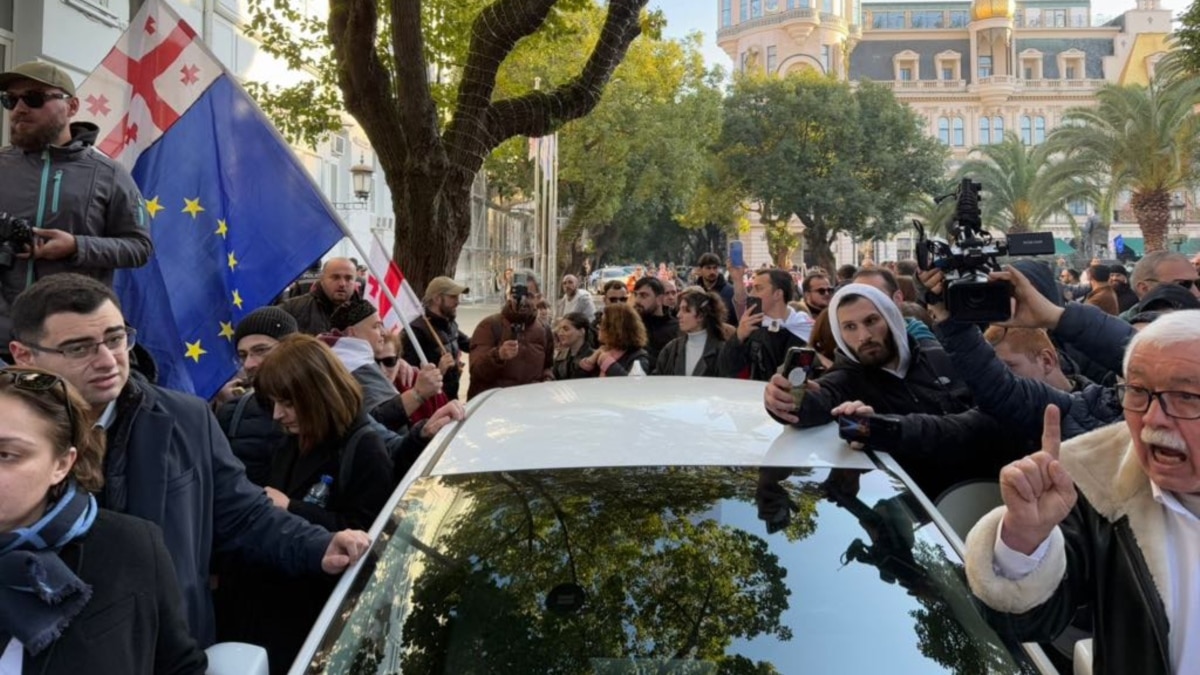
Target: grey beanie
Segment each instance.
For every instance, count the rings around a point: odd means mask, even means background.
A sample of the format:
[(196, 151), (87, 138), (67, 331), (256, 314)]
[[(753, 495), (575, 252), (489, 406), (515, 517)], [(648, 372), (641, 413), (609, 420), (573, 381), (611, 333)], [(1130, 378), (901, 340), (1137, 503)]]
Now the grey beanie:
[(247, 315), (238, 325), (234, 333), (233, 342), (235, 346), (242, 338), (252, 335), (264, 335), (279, 340), (287, 336), (298, 332), (298, 325), (296, 319), (286, 311), (276, 306), (266, 306), (258, 309)]

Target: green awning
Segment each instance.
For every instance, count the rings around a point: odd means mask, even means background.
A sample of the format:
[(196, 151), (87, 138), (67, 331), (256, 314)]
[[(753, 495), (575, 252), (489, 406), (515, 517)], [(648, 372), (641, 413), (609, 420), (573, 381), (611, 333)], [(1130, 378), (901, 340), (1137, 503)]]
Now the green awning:
[(1185, 254), (1190, 256), (1200, 252), (1200, 238), (1188, 238), (1183, 242), (1181, 246), (1177, 246), (1174, 241), (1170, 242), (1170, 248), (1173, 250), (1177, 250)]
[(1055, 255), (1070, 255), (1075, 253), (1075, 249), (1071, 247), (1069, 243), (1065, 240), (1056, 238), (1054, 241), (1055, 249)]

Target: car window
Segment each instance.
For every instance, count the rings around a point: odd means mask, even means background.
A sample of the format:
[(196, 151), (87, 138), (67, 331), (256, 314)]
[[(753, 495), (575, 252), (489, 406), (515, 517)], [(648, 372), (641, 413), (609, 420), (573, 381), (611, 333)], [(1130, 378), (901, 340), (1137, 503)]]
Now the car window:
[(887, 673), (1034, 673), (1020, 650), (1002, 643), (973, 605), (953, 550), (894, 476), (879, 470), (674, 467), (532, 471), (421, 478), (398, 506), (324, 636), (307, 672), (363, 675), (387, 673), (525, 675), (532, 673), (626, 674), (815, 673)]

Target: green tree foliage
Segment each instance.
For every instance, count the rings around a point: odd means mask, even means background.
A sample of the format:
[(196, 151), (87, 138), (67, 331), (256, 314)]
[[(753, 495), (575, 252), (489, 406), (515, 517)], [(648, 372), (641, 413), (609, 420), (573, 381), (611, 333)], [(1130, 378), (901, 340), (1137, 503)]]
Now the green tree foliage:
[(304, 15), (296, 0), (250, 0), (249, 30), (268, 54), (284, 60), (290, 68), (311, 77), (297, 88), (252, 87), (264, 108), (291, 139), (312, 143), (341, 124), (337, 112), (344, 109), (358, 121), (375, 150), (393, 199), (395, 220), (394, 257), (419, 291), (430, 277), (452, 273), (471, 228), (471, 187), (488, 154), (510, 137), (546, 135), (593, 111), (610, 78), (643, 28), (655, 28), (661, 16), (643, 10), (648, 0), (608, 0), (596, 39), (585, 44), (570, 73), (535, 92), (529, 82), (524, 89), (504, 95), (498, 92), (498, 73), (507, 59), (520, 48), (533, 50), (570, 35), (571, 13), (595, 11), (595, 0), (433, 0), (398, 2), (375, 0), (329, 0), (328, 20)]
[(964, 163), (958, 172), (959, 177), (969, 177), (983, 186), (981, 207), (985, 226), (999, 232), (1028, 232), (1036, 230), (1054, 215), (1062, 214), (1075, 223), (1067, 205), (1073, 199), (1096, 199), (1096, 190), (1067, 167), (1061, 166), (1048, 144), (1025, 146), (1014, 133), (1008, 133), (1000, 143), (980, 146), (972, 149), (973, 156)]
[(1071, 109), (1065, 114), (1063, 124), (1046, 139), (1051, 151), (1065, 154), (1064, 167), (1096, 185), (1105, 185), (1113, 194), (1128, 189), (1132, 194), (1131, 205), (1144, 238), (1146, 252), (1166, 249), (1172, 192), (1197, 184), (1200, 177), (1200, 120), (1193, 110), (1200, 103), (1200, 79), (1189, 75), (1166, 77), (1159, 75), (1148, 87), (1107, 85), (1097, 93), (1097, 104), (1092, 107)]
[(863, 240), (884, 237), (907, 227), (906, 214), (919, 195), (933, 191), (942, 174), (946, 149), (922, 133), (918, 117), (910, 109), (896, 101), (889, 89), (866, 81), (856, 87), (811, 73), (803, 73), (782, 78), (742, 77), (726, 100), (722, 133), (716, 145), (718, 167), (712, 173), (730, 182), (723, 190), (744, 207), (756, 211), (766, 230), (776, 264), (786, 264), (794, 241), (787, 224), (794, 215), (803, 223), (806, 249), (821, 267), (834, 268), (830, 245), (840, 231)]
[(1179, 18), (1180, 25), (1175, 34), (1177, 50), (1184, 69), (1194, 75), (1200, 72), (1200, 3), (1193, 0), (1186, 11)]

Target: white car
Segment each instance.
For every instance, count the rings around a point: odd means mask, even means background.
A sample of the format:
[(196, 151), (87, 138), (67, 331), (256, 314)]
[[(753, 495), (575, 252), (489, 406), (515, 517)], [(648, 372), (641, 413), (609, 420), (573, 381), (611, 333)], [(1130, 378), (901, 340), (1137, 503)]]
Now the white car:
[(1054, 673), (1038, 647), (1006, 644), (988, 627), (965, 589), (959, 537), (889, 456), (850, 450), (832, 426), (805, 430), (785, 428), (764, 414), (761, 383), (711, 378), (642, 377), (565, 381), (490, 391), (471, 400), (466, 420), (439, 433), (405, 479), (371, 530), (370, 553), (342, 578), (290, 673), (512, 675), (556, 673), (634, 674), (803, 673)]

